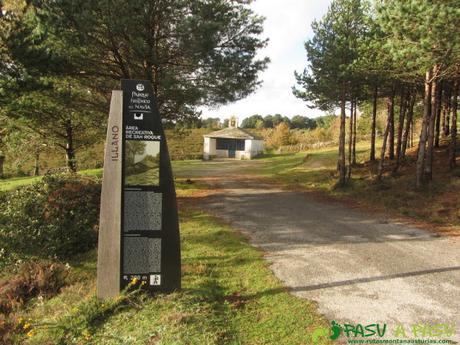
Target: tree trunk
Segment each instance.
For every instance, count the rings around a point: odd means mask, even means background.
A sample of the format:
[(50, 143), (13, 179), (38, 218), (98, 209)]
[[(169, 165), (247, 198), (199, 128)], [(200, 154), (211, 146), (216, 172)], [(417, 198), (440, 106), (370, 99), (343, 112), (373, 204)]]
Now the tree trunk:
[(353, 134), (352, 153), (352, 164), (355, 165), (356, 165), (356, 143), (357, 123), (357, 101), (356, 99), (354, 103), (353, 114)]
[(416, 169), (416, 184), (417, 188), (421, 188), (425, 181), (424, 176), (424, 167), (426, 147), (428, 127), (431, 115), (431, 81), (433, 73), (432, 69), (426, 72), (425, 82), (424, 101), (424, 111), (421, 131), (417, 158)]
[(444, 132), (444, 133), (447, 138), (450, 134), (450, 115), (452, 107), (452, 87), (454, 87), (454, 85), (449, 85), (447, 102), (446, 105), (446, 118)]
[(73, 139), (73, 128), (71, 120), (67, 120), (66, 133), (66, 141), (67, 139), (66, 148), (66, 161), (67, 167), (70, 172), (75, 172), (77, 171), (76, 164), (76, 159), (74, 146)]
[(393, 86), (392, 89), (390, 98), (388, 100), (388, 111), (390, 124), (389, 131), (389, 158), (390, 160), (394, 160), (395, 156), (395, 136), (394, 115), (394, 106), (395, 90), (395, 86)]
[(452, 106), (451, 102), (452, 86), (450, 83), (446, 83), (444, 87), (445, 87), (444, 92), (443, 106), (442, 125), (442, 132), (445, 137), (448, 137), (450, 133), (450, 118), (451, 106)]
[(432, 181), (432, 167), (434, 151), (435, 122), (435, 118), (438, 113), (439, 102), (438, 104), (438, 94), (439, 82), (435, 79), (438, 74), (438, 67), (434, 67), (434, 79), (432, 83), (431, 98), (431, 116), (429, 120), (427, 135), (427, 146), (425, 162), (424, 167), (424, 171), (425, 181)]
[(387, 142), (389, 138), (389, 132), (391, 124), (390, 113), (388, 113), (387, 119), (387, 123), (385, 129), (383, 137), (383, 143), (382, 143), (380, 159), (378, 166), (378, 170), (377, 181), (381, 181), (383, 174), (385, 157)]
[(33, 176), (39, 176), (40, 172), (39, 164), (40, 158), (40, 149), (36, 149), (35, 154), (34, 171)]
[(451, 137), (449, 155), (449, 165), (451, 169), (456, 168), (456, 156), (457, 134), (457, 119), (458, 103), (458, 99), (460, 84), (458, 80), (455, 83), (453, 90), (452, 113), (452, 124), (450, 132)]
[(352, 152), (353, 132), (353, 113), (354, 103), (355, 102), (351, 101), (350, 115), (349, 122), (348, 151), (348, 164), (347, 179), (351, 179), (352, 159)]
[(442, 104), (443, 84), (444, 83), (440, 82), (434, 87), (436, 88), (436, 92), (432, 91), (435, 98), (435, 108), (433, 113), (435, 116), (435, 134), (434, 145), (435, 147), (439, 147), (441, 128), (440, 129), (441, 117), (441, 106)]
[(411, 126), (413, 120), (413, 116), (416, 97), (416, 96), (415, 92), (412, 96), (409, 96), (409, 108), (407, 112), (407, 118), (403, 135), (402, 142), (401, 155), (401, 159), (404, 159), (406, 154), (406, 150), (408, 146), (408, 142), (410, 138)]
[(0, 178), (3, 178), (4, 176), (4, 164), (5, 156), (3, 156), (0, 152)]
[[(410, 146), (408, 147), (413, 148), (414, 146), (414, 118), (412, 114), (412, 116), (410, 126)], [(413, 112), (412, 113), (413, 115)]]
[(345, 143), (345, 135), (346, 113), (346, 104), (344, 90), (341, 97), (341, 107), (340, 124), (339, 147), (338, 169), (339, 171), (339, 185), (344, 186), (346, 182), (346, 176)]
[(371, 135), (371, 144), (370, 157), (370, 161), (375, 161), (375, 151), (376, 131), (376, 124), (377, 110), (378, 92), (378, 88), (376, 85), (374, 89), (373, 100), (372, 120)]
[[(3, 155), (1, 149), (0, 151), (0, 178), (3, 178), (4, 176), (4, 164), (5, 156)], [(0, 146), (2, 146), (3, 140), (3, 129), (0, 129)], [(0, 19), (1, 17), (2, 5), (2, 1), (0, 0)]]
[(400, 163), (401, 159), (402, 141), (403, 130), (406, 110), (407, 106), (407, 95), (404, 91), (404, 89), (402, 89), (400, 97), (400, 107), (399, 112), (398, 127), (397, 138), (396, 155), (397, 161), (394, 170), (396, 173), (399, 168)]

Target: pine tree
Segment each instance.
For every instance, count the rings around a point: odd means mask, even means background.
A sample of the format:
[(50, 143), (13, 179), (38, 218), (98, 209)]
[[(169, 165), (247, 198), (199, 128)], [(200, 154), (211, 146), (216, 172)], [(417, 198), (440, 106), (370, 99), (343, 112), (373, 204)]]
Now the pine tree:
[(115, 0), (111, 1), (101, 0), (38, 0), (33, 2), (41, 24), (47, 27), (50, 39), (57, 40), (68, 53), (71, 64), (75, 66), (86, 85), (97, 92), (107, 92), (116, 87), (120, 78), (145, 79), (152, 82), (158, 106), (163, 117), (173, 119), (196, 115), (196, 108), (205, 104), (210, 106), (223, 104), (241, 99), (253, 92), (260, 84), (258, 77), (260, 71), (265, 69), (269, 59), (256, 57), (257, 51), (265, 46), (267, 41), (260, 38), (263, 28), (263, 18), (254, 14), (246, 2), (238, 1), (204, 0)]
[(324, 110), (329, 110), (336, 107), (340, 107), (339, 160), (338, 158), (339, 186), (345, 185), (347, 178), (347, 169), (345, 155), (345, 128), (347, 103), (354, 99), (354, 91), (356, 76), (353, 72), (353, 63), (358, 59), (358, 39), (366, 31), (365, 8), (360, 0), (335, 0), (331, 4), (327, 13), (320, 21), (316, 21), (311, 25), (314, 33), (313, 38), (305, 43), (309, 64), (308, 68), (301, 73), (296, 73), (296, 78), (300, 89), (294, 88), (293, 91), (296, 96)]
[(80, 148), (99, 140), (104, 130), (102, 123), (105, 116), (104, 108), (107, 100), (99, 94), (93, 93), (79, 82), (78, 78), (65, 76), (69, 74), (77, 74), (77, 70), (72, 68), (62, 51), (52, 49), (56, 42), (49, 38), (46, 28), (40, 26), (34, 8), (27, 4), (12, 2), (0, 19), (0, 54), (5, 58), (0, 65), (0, 104), (2, 113), (12, 119), (16, 119), (32, 130), (48, 144), (52, 147), (59, 147), (65, 152), (67, 165), (70, 171), (76, 171), (76, 151)]
[(424, 112), (418, 152), (416, 181), (418, 188), (432, 179), (433, 148), (435, 141), (436, 118), (439, 110), (439, 98), (437, 92), (441, 80), (451, 78), (458, 73), (455, 66), (458, 66), (458, 52), (460, 48), (458, 20), (460, 13), (460, 2), (456, 0), (435, 0), (431, 1), (419, 0), (395, 0), (391, 1), (381, 1), (379, 7), (379, 22), (388, 37), (386, 44), (389, 48), (392, 56), (401, 68), (398, 72), (401, 78), (411, 82), (425, 79)]

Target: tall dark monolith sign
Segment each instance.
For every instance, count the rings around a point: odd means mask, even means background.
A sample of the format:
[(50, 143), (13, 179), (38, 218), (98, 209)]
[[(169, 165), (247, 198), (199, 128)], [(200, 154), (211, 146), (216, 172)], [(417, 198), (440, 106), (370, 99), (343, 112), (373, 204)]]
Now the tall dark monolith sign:
[(160, 116), (157, 109), (150, 82), (139, 80), (122, 80), (122, 91), (113, 91), (104, 164), (104, 176), (102, 190), (98, 261), (98, 298), (114, 297), (134, 279), (151, 291), (169, 292), (180, 288), (181, 281), (180, 258), (180, 244), (176, 197), (169, 155)]

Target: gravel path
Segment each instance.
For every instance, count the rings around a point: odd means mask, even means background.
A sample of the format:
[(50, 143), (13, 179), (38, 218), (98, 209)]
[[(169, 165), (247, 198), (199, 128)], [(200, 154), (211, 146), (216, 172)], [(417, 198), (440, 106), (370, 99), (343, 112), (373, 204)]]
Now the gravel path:
[(201, 206), (227, 221), (235, 228), (247, 234), (254, 245), (263, 249), (274, 273), (294, 294), (317, 302), (320, 312), (331, 320), (336, 320), (340, 323), (366, 324), (379, 323), (411, 325), (418, 323), (454, 323), (457, 327), (457, 335), (453, 338), (459, 342), (460, 326), (460, 242), (458, 238), (441, 237), (430, 232), (394, 223), (333, 203), (325, 203), (312, 200), (304, 193), (280, 190), (275, 187), (237, 175), (252, 163), (229, 162), (215, 165), (213, 169), (204, 170), (195, 175), (212, 177), (217, 193), (204, 199)]

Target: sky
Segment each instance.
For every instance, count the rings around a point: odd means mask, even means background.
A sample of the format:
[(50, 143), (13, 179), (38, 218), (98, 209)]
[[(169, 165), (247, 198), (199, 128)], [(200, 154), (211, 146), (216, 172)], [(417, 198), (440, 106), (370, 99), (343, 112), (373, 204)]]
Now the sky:
[(267, 69), (259, 75), (263, 83), (256, 92), (242, 100), (215, 109), (201, 108), (203, 118), (216, 117), (223, 119), (236, 115), (240, 120), (255, 114), (265, 115), (278, 113), (284, 116), (302, 115), (312, 117), (323, 115), (320, 110), (308, 108), (305, 102), (295, 97), (292, 93), (292, 88), (295, 84), (294, 70), (301, 72), (308, 64), (304, 46), (304, 42), (312, 36), (311, 24), (314, 19), (320, 19), (326, 12), (331, 0), (257, 0), (251, 6), (256, 13), (265, 17), (263, 38), (269, 38), (268, 46), (259, 52), (260, 57), (268, 56), (271, 61)]

